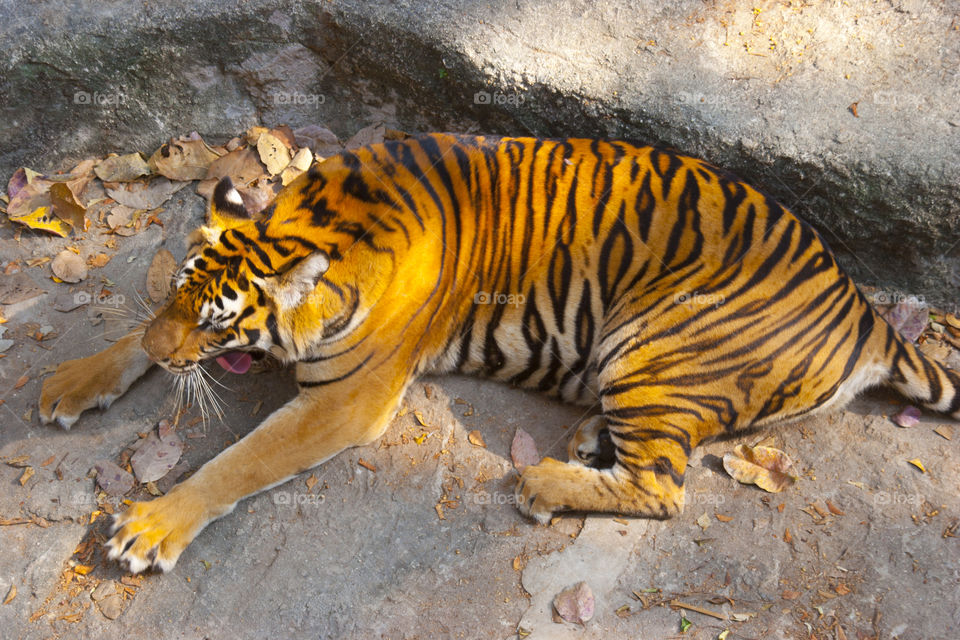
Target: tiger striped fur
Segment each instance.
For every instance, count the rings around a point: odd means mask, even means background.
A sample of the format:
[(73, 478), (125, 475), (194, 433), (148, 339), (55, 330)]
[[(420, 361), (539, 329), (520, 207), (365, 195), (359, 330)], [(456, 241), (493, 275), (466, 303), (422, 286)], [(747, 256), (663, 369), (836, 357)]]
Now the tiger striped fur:
[[(67, 426), (101, 397), (118, 395), (130, 384), (119, 374), (145, 369), (145, 355), (175, 374), (228, 350), (261, 349), (296, 364), (300, 395), (165, 496), (135, 505), (118, 517), (110, 553), (138, 571), (152, 565), (169, 570), (189, 542), (209, 521), (230, 511), (239, 499), (284, 481), (350, 446), (369, 442), (381, 435), (411, 381), (421, 372), (468, 372), (557, 395), (565, 401), (599, 405), (600, 415), (584, 424), (571, 441), (569, 463), (548, 458), (522, 472), (517, 488), (520, 510), (542, 522), (564, 509), (667, 518), (683, 509), (685, 468), (692, 448), (707, 437), (801, 416), (845, 402), (865, 387), (886, 382), (927, 407), (960, 418), (960, 375), (924, 357), (881, 318), (840, 268), (818, 233), (770, 198), (710, 164), (666, 150), (613, 141), (462, 137), (434, 134), (362, 148), (327, 159), (284, 189), (263, 216), (251, 221), (230, 181), (220, 182), (212, 200), (209, 224), (194, 233), (171, 298), (146, 331), (141, 345), (132, 339), (84, 362), (83, 371), (103, 371), (101, 388), (72, 392), (77, 361), (68, 362), (44, 385), (41, 413)], [(598, 463), (604, 437), (613, 449), (610, 461)]]

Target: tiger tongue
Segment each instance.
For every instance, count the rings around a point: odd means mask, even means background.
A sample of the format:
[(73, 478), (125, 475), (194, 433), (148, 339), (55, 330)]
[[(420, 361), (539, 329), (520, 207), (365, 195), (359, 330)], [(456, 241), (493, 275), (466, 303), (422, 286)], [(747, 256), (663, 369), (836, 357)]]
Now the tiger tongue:
[(245, 352), (229, 352), (216, 358), (216, 361), (226, 370), (232, 373), (239, 374), (244, 374), (249, 370), (252, 362), (252, 358), (250, 354)]

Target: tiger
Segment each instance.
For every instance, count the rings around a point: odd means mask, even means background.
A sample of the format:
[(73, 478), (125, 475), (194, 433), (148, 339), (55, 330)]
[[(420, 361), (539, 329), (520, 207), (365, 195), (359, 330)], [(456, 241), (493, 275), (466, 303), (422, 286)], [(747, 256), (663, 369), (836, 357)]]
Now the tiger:
[(266, 352), (295, 367), (299, 393), (255, 428), (159, 498), (132, 503), (112, 524), (108, 555), (134, 571), (171, 570), (186, 547), (210, 522), (231, 512), (240, 500), (280, 484), (350, 447), (371, 443), (384, 433), (412, 381), (422, 374), (458, 372), (491, 378), (599, 409), (571, 438), (566, 462), (548, 456), (520, 472), (515, 501), (522, 513), (543, 525), (562, 512), (595, 512), (664, 519), (683, 511), (687, 460), (699, 442), (752, 427), (791, 421), (844, 404), (864, 388), (884, 383), (933, 411), (960, 418), (960, 373), (930, 360), (886, 322), (842, 269), (820, 234), (771, 197), (708, 162), (669, 149), (617, 140), (470, 136), (438, 133), (418, 135), (342, 152), (316, 164), (283, 189), (263, 213), (250, 217), (229, 177), (216, 184), (205, 224), (191, 234), (169, 297), (147, 326), (91, 357), (64, 362), (42, 386), (39, 408), (42, 419), (69, 428), (88, 408), (105, 408), (154, 364), (180, 377), (213, 358)]

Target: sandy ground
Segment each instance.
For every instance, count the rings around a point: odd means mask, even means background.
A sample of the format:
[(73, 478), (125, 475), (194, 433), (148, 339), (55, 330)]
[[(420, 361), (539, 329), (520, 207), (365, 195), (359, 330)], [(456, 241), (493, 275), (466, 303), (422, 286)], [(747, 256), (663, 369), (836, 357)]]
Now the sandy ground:
[[(131, 308), (155, 249), (167, 245), (179, 258), (185, 232), (202, 216), (202, 202), (186, 188), (167, 204), (158, 224), (119, 242), (110, 262), (77, 287), (52, 282), (48, 264), (23, 270), (47, 294), (5, 308), (7, 337), (16, 342), (0, 363), (0, 553), (0, 629), (4, 638), (574, 638), (955, 638), (960, 624), (960, 461), (958, 424), (928, 414), (915, 428), (899, 428), (887, 417), (903, 404), (882, 391), (857, 401), (843, 412), (703, 446), (695, 453), (687, 473), (687, 506), (683, 515), (667, 522), (568, 515), (543, 528), (521, 517), (512, 502), (515, 477), (508, 447), (518, 426), (533, 434), (542, 455), (562, 456), (568, 435), (585, 411), (491, 383), (457, 376), (426, 380), (412, 386), (405, 402), (408, 413), (395, 419), (380, 442), (343, 453), (311, 472), (250, 500), (200, 534), (171, 573), (130, 577), (104, 557), (108, 512), (122, 508), (117, 498), (99, 498), (90, 471), (97, 460), (121, 461), (129, 447), (171, 413), (169, 375), (154, 369), (108, 411), (90, 411), (68, 432), (39, 422), (35, 403), (49, 365), (102, 350), (119, 330), (110, 315), (98, 324), (90, 304), (66, 313), (53, 309), (57, 294), (122, 292)], [(185, 463), (176, 472), (194, 470), (296, 393), (290, 371), (237, 376), (220, 372), (228, 405), (224, 422), (192, 424), (193, 413), (181, 420)], [(768, 438), (798, 461), (802, 480), (779, 495), (740, 485), (725, 474), (719, 459), (738, 443)], [(79, 242), (24, 233), (0, 223), (0, 264), (56, 254), (66, 244), (76, 245), (84, 256), (100, 251), (108, 237), (92, 230)], [(583, 627), (551, 620), (551, 601), (557, 592), (584, 579), (596, 596), (596, 616)], [(487, 446), (474, 446), (466, 435), (479, 429)], [(952, 425), (953, 441), (933, 432), (939, 425)], [(926, 474), (907, 462), (922, 460)], [(127, 497), (148, 496), (141, 486)], [(682, 634), (682, 617), (693, 624)]]

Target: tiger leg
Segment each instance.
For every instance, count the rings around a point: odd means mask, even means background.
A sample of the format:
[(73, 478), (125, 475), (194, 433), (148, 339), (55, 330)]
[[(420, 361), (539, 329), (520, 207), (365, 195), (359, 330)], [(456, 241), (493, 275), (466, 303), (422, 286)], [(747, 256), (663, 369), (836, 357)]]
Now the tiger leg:
[(163, 496), (148, 502), (136, 502), (114, 520), (114, 536), (108, 541), (109, 557), (126, 563), (134, 574), (151, 566), (167, 571), (173, 568), (182, 552), (204, 527), (214, 520), (231, 512), (239, 500), (282, 483), (299, 473), (323, 462), (346, 448), (368, 443), (380, 436), (395, 412), (406, 386), (406, 380), (398, 379), (387, 385), (377, 378), (357, 376), (321, 387), (302, 388), (299, 396), (272, 414), (256, 429), (200, 468), (197, 472)]
[(580, 425), (568, 444), (568, 460), (572, 463), (578, 463), (586, 466), (602, 468), (610, 467), (614, 461), (614, 449), (610, 436), (606, 418), (600, 414), (586, 420)]
[(39, 415), (44, 423), (57, 421), (63, 429), (69, 429), (85, 410), (99, 406), (102, 410), (108, 408), (113, 401), (124, 393), (138, 378), (142, 377), (153, 364), (141, 347), (141, 340), (143, 333), (142, 328), (125, 336), (106, 349), (89, 357), (65, 361), (58, 366), (54, 374), (43, 382), (39, 404)]
[(555, 512), (566, 511), (604, 512), (646, 517), (665, 518), (681, 513), (684, 503), (684, 476), (689, 450), (683, 438), (671, 432), (680, 422), (681, 415), (625, 421), (607, 416), (606, 421), (615, 450), (616, 461), (611, 468), (597, 469), (546, 458), (536, 465), (525, 468), (517, 486), (517, 501), (521, 511), (543, 523), (547, 523)]

